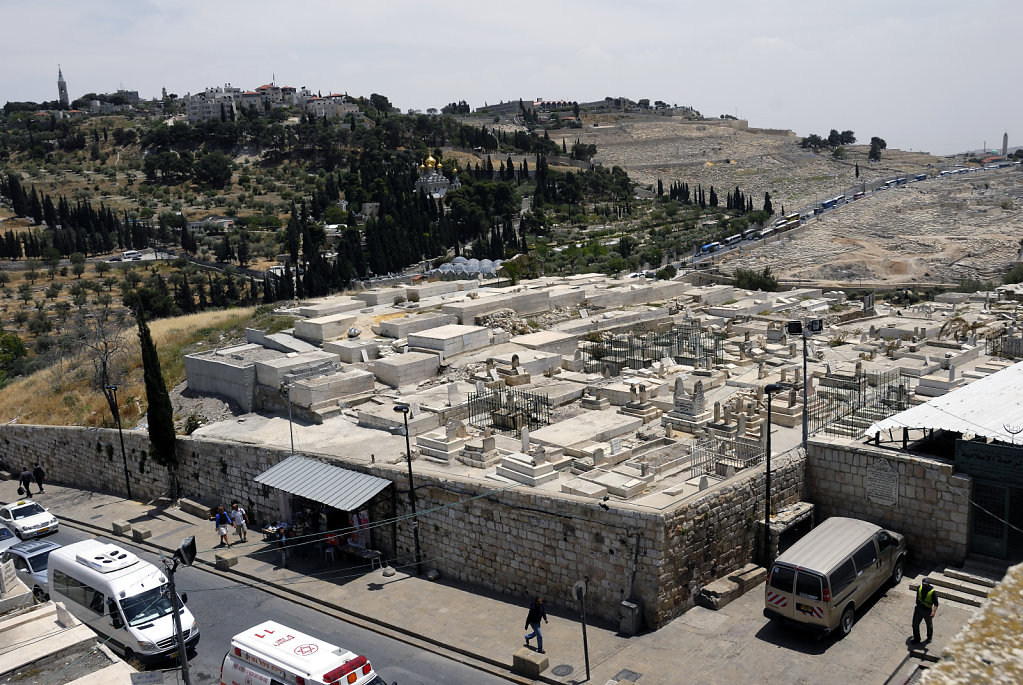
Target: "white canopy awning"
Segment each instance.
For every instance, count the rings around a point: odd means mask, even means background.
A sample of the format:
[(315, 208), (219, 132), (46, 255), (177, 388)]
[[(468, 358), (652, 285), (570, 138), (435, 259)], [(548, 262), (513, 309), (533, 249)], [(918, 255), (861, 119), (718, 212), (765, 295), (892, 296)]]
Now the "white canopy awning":
[(255, 481), (343, 511), (355, 511), (389, 485), (392, 481), (346, 469), (313, 459), (299, 456), (291, 456), (256, 477)]

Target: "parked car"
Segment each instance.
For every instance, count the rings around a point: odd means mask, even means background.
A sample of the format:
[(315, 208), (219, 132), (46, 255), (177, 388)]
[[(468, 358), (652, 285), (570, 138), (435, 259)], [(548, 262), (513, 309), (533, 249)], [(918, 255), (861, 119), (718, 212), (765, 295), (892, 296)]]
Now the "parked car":
[(0, 522), (9, 529), (19, 538), (23, 540), (57, 532), (59, 527), (57, 519), (39, 504), (31, 500), (21, 500), (0, 507)]
[(850, 632), (855, 622), (855, 612), (887, 582), (896, 585), (901, 581), (907, 550), (904, 536), (865, 521), (842, 517), (831, 517), (804, 536), (774, 561), (766, 584), (764, 615), (768, 618), (785, 622), (821, 635), (838, 630), (843, 637)]
[(18, 576), (32, 592), (38, 602), (43, 602), (49, 599), (49, 594), (47, 590), (47, 573), (49, 556), (52, 551), (61, 546), (51, 541), (37, 540), (31, 540), (17, 543), (4, 551), (0, 561), (12, 561)]
[(0, 553), (21, 541), (14, 535), (12, 531), (5, 527), (0, 527)]

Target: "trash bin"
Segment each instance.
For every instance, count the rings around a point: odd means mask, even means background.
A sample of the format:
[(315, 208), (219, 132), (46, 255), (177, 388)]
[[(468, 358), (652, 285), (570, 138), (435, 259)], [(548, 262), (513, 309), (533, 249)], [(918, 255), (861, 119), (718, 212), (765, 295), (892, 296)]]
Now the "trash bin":
[(626, 600), (621, 602), (619, 633), (628, 636), (634, 636), (639, 632), (642, 626), (642, 610), (638, 600)]

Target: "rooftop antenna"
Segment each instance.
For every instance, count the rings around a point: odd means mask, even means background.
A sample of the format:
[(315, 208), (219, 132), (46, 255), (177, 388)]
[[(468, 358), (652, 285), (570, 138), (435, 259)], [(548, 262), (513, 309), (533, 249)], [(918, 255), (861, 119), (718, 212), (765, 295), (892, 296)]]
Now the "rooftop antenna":
[(1011, 444), (1014, 445), (1015, 435), (1023, 432), (1023, 424), (1003, 424), (1003, 429), (1007, 432), (1011, 434)]

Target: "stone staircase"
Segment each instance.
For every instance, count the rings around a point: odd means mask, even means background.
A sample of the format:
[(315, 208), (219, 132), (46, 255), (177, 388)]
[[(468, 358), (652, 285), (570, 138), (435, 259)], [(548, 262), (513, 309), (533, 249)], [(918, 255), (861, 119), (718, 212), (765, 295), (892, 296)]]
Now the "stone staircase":
[[(946, 568), (941, 571), (928, 575), (939, 599), (953, 602), (958, 605), (970, 607), (980, 607), (989, 594), (990, 590), (999, 583), (1007, 571), (1009, 564), (1000, 560), (977, 556), (970, 556), (961, 568)], [(914, 593), (919, 587), (919, 583), (913, 583), (909, 586)]]

